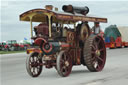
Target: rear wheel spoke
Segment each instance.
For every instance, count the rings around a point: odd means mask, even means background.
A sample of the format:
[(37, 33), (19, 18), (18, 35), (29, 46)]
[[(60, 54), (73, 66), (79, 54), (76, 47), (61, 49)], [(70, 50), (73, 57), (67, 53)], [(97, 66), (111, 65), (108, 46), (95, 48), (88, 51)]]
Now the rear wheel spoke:
[(94, 60), (96, 59), (94, 55), (92, 58), (92, 61), (96, 61)]
[(97, 66), (97, 69), (100, 69), (99, 63)]
[(101, 40), (100, 37), (97, 43), (97, 45), (99, 45)]
[(90, 46), (94, 49), (92, 50), (96, 50), (96, 47), (94, 45)]
[(94, 40), (93, 45), (95, 48), (96, 50), (97, 48), (97, 42), (95, 41)]
[(95, 54), (95, 51), (91, 51), (91, 54)]
[(103, 59), (101, 57), (97, 57), (99, 60), (103, 62)]
[(100, 51), (104, 51), (104, 48), (101, 48), (99, 51), (102, 52)]

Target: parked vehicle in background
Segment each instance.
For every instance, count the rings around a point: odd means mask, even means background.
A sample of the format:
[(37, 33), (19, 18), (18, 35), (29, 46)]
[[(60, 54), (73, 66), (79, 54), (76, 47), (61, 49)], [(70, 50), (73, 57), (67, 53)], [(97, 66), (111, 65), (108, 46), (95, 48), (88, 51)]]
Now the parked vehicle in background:
[(128, 39), (127, 35), (128, 29), (126, 28), (124, 28), (124, 29), (120, 27), (119, 29), (116, 25), (110, 25), (110, 26), (106, 28), (104, 32), (104, 36), (106, 47), (107, 48), (120, 48), (124, 46), (124, 47), (128, 47)]
[(18, 51), (25, 50), (29, 47), (31, 46), (30, 42), (25, 42), (21, 44), (20, 42), (20, 44), (16, 42), (18, 41), (15, 40), (9, 40), (6, 42), (1, 42), (0, 45), (0, 51)]
[(127, 47), (128, 47), (128, 26), (122, 26), (118, 27), (118, 29), (121, 34), (122, 46)]
[(9, 47), (5, 42), (1, 42), (0, 45), (0, 51), (9, 51)]
[(19, 50), (27, 50), (27, 48), (28, 48), (32, 45), (29, 43), (30, 44), (22, 43), (24, 44), (19, 44)]
[(0, 51), (1, 51), (3, 47), (2, 43), (0, 43)]
[(10, 51), (18, 51), (19, 49), (19, 45), (16, 40), (8, 40), (7, 43)]

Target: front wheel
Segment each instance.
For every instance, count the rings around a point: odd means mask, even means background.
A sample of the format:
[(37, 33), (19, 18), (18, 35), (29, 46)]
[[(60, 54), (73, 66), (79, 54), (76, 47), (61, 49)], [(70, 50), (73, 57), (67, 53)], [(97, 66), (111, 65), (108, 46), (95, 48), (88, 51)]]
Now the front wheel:
[(71, 72), (72, 68), (72, 61), (71, 56), (67, 53), (69, 52), (63, 51), (61, 51), (57, 57), (57, 64), (56, 62), (57, 66), (57, 70), (59, 75), (63, 77), (64, 77), (68, 76)]
[(42, 71), (42, 66), (40, 65), (42, 62), (42, 60), (40, 56), (39, 57), (39, 53), (35, 52), (34, 52), (32, 53), (31, 53), (29, 57), (27, 57), (26, 63), (26, 67), (27, 71), (30, 76), (35, 77), (39, 76)]

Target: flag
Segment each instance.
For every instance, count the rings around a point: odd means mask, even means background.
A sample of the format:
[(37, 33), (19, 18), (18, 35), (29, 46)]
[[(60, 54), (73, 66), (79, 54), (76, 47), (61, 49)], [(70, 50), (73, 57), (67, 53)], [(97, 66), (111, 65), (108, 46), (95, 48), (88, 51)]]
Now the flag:
[(24, 38), (24, 40), (27, 40), (27, 38)]

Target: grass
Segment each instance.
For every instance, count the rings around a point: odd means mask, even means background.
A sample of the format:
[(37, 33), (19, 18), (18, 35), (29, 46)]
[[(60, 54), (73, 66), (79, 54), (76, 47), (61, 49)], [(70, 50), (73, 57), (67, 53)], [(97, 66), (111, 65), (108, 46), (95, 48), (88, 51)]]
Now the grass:
[(0, 51), (0, 54), (8, 54), (17, 53), (21, 53), (26, 51)]

